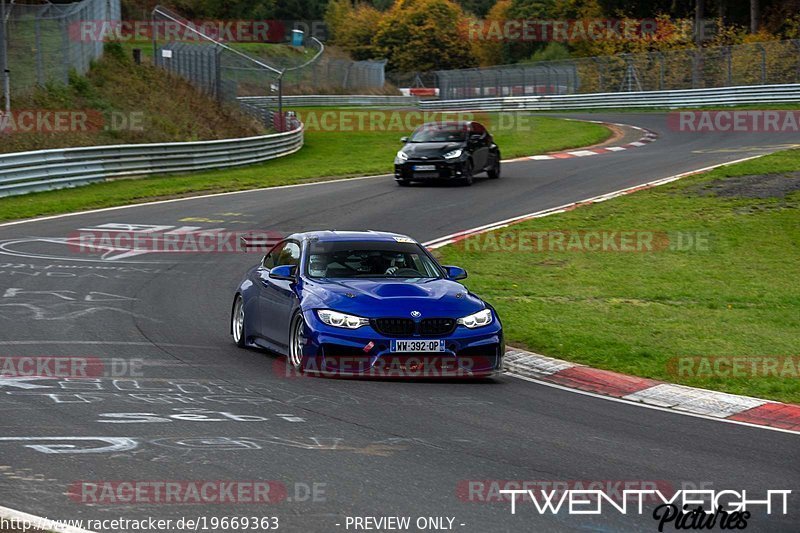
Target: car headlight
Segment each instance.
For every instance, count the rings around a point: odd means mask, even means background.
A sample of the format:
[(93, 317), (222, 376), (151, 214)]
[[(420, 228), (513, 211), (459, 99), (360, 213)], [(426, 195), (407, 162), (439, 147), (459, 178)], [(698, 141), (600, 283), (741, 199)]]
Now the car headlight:
[(466, 327), (472, 329), (492, 324), (493, 318), (491, 310), (488, 308), (478, 312), (458, 319), (457, 323)]
[(443, 157), (446, 159), (454, 159), (460, 157), (462, 154), (462, 149), (457, 149), (446, 153)]
[(397, 155), (395, 156), (399, 159), (404, 161), (408, 159), (408, 155), (405, 152), (401, 150), (402, 151), (398, 151)]
[(369, 324), (369, 319), (352, 315), (350, 315), (331, 310), (318, 310), (317, 315), (321, 321), (327, 325), (350, 329), (356, 329), (365, 325)]

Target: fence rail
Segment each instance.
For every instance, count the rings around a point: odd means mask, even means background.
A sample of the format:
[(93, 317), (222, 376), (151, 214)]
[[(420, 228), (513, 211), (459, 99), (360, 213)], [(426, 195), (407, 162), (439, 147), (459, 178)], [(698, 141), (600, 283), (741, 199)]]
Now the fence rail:
[(461, 110), (510, 111), (528, 110), (534, 111), (615, 108), (643, 108), (647, 107), (670, 108), (756, 104), (772, 104), (800, 102), (800, 84), (788, 84), (784, 85), (766, 85), (701, 89), (567, 95), (557, 95), (448, 100), (420, 100), (420, 107), (424, 110)]
[[(324, 106), (417, 106), (419, 99), (415, 96), (367, 95), (298, 95), (296, 96), (283, 96), (283, 105), (299, 107)], [(237, 98), (239, 102), (259, 107), (266, 107), (271, 108), (277, 105), (277, 97), (269, 96), (250, 96)]]
[[(83, 35), (82, 24), (97, 24), (103, 21), (110, 23), (121, 19), (121, 0), (82, 0), (74, 3), (51, 3), (46, 1), (35, 3), (5, 1), (7, 24), (0, 24), (0, 39), (6, 38), (8, 43), (8, 65), (12, 94), (27, 92), (38, 85), (44, 85), (50, 82), (67, 83), (71, 70), (83, 75), (89, 68), (92, 61), (102, 56), (104, 43), (96, 37)], [(6, 68), (0, 56), (0, 71)], [(3, 26), (8, 30), (8, 35), (3, 35)]]
[(288, 132), (247, 138), (178, 143), (140, 144), (59, 149), (6, 154), (0, 154), (0, 197), (47, 190), (79, 186), (115, 178), (222, 168), (256, 163), (288, 155), (297, 151), (303, 146), (303, 127), (300, 125)]
[(613, 56), (579, 58), (435, 72), (435, 80), (441, 99), (466, 99), (470, 98), (538, 96), (556, 94), (584, 94), (618, 92), (676, 90), (798, 83), (800, 79), (800, 40), (783, 40), (718, 47), (707, 47), (659, 52), (620, 54)]

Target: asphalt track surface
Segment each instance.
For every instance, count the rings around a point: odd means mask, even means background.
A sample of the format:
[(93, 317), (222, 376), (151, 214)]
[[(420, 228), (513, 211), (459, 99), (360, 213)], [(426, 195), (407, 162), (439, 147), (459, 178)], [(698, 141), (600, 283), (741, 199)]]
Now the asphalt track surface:
[[(364, 381), (285, 377), (282, 359), (265, 352), (236, 349), (228, 333), (231, 298), (242, 273), (259, 258), (249, 254), (151, 254), (108, 260), (74, 252), (59, 241), (78, 229), (112, 223), (290, 231), (325, 228), (390, 230), (405, 233), (424, 241), (479, 225), (575, 201), (711, 165), (773, 151), (798, 140), (777, 134), (691, 134), (669, 131), (663, 114), (593, 114), (587, 118), (637, 125), (659, 133), (659, 141), (637, 149), (585, 158), (505, 164), (502, 180), (479, 180), (471, 188), (422, 186), (399, 189), (389, 177), (324, 183), (142, 206), (0, 227), (1, 252), (0, 351), (4, 356), (55, 355), (143, 361), (142, 377), (103, 377), (91, 382), (50, 379), (0, 381), (0, 505), (51, 518), (171, 518), (207, 516), (279, 516), (282, 531), (346, 531), (347, 516), (450, 517), (456, 531), (656, 531), (652, 516), (606, 510), (601, 516), (541, 515), (522, 502), (513, 516), (508, 502), (481, 503), (462, 490), (468, 480), (645, 481), (675, 488), (745, 489), (761, 497), (767, 489), (800, 489), (800, 442), (795, 435), (702, 419), (599, 399), (506, 376), (480, 383)], [(286, 486), (288, 499), (266, 505), (77, 502), (66, 494), (80, 481), (273, 480)], [(797, 505), (786, 515), (754, 513), (748, 531), (797, 531)], [(153, 422), (114, 423), (114, 413), (150, 413)], [(201, 409), (212, 421), (186, 420), (187, 409)], [(265, 418), (235, 420), (219, 412)], [(316, 485), (316, 499), (306, 495)]]

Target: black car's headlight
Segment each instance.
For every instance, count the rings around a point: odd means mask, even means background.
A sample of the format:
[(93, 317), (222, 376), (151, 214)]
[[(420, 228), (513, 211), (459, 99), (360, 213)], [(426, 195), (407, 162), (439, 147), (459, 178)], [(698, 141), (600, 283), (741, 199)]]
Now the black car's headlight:
[(471, 329), (477, 328), (491, 324), (493, 320), (493, 316), (491, 310), (488, 308), (473, 314), (457, 319), (457, 323)]
[(356, 329), (369, 324), (369, 319), (339, 312), (331, 310), (317, 310), (317, 315), (322, 322), (330, 326), (352, 329)]
[(404, 161), (408, 160), (408, 156), (405, 152), (401, 150), (402, 151), (398, 151), (396, 155), (397, 159)]
[(462, 155), (463, 151), (462, 149), (456, 149), (449, 152), (445, 153), (443, 157), (446, 159), (454, 159), (458, 158)]

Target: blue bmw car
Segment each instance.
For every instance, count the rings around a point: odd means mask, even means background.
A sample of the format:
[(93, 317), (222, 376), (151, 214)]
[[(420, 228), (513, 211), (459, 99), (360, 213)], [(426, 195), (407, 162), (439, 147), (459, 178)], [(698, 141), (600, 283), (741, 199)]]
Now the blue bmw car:
[(315, 374), (345, 376), (414, 377), (488, 377), (502, 371), (504, 344), (501, 323), (494, 309), (459, 283), (467, 274), (462, 268), (440, 265), (422, 245), (407, 236), (384, 232), (316, 231), (293, 234), (277, 244), (246, 275), (237, 288), (232, 304), (231, 333), (237, 346), (264, 348), (287, 356), (290, 369)]

